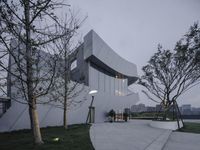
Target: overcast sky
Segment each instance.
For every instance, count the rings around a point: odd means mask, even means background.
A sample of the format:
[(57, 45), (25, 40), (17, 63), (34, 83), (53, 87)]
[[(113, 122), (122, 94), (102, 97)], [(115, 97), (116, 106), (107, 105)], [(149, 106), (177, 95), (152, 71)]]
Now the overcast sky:
[[(157, 50), (157, 46), (159, 43), (166, 49), (172, 49), (177, 41), (187, 32), (189, 28), (194, 22), (199, 21), (200, 24), (200, 0), (68, 0), (74, 10), (79, 10), (82, 17), (87, 15), (88, 17), (84, 24), (82, 25), (81, 32), (83, 36), (92, 29), (116, 52), (121, 56), (127, 60), (136, 64), (138, 68), (138, 74), (142, 75), (141, 69), (147, 62), (150, 58)], [(179, 104), (185, 104), (190, 103), (194, 106), (200, 107), (200, 86), (198, 86), (189, 91), (181, 97), (179, 99)], [(156, 105), (153, 103), (149, 100), (141, 93), (139, 88), (134, 87), (135, 91), (139, 92), (140, 96), (140, 102), (149, 105)]]

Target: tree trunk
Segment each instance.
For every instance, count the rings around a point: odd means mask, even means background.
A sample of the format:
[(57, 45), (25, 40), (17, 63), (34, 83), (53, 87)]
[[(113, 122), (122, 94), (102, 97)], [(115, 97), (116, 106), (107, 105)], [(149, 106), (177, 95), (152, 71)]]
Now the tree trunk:
[(175, 104), (173, 100), (173, 117), (172, 115), (173, 119), (174, 121), (175, 119)]
[(35, 144), (41, 144), (43, 143), (40, 131), (38, 115), (36, 108), (36, 100), (34, 96), (33, 85), (33, 54), (32, 49), (31, 42), (30, 19), (30, 0), (29, 2), (28, 0), (24, 2), (24, 9), (25, 21), (26, 39), (25, 43), (26, 49), (26, 53), (25, 57), (26, 61), (27, 80), (26, 78), (27, 89), (27, 93), (29, 105), (29, 113), (31, 122), (33, 137), (34, 135), (34, 140)]
[(68, 92), (68, 88), (69, 72), (69, 61), (67, 55), (67, 46), (65, 42), (64, 48), (65, 52), (64, 50), (64, 61), (65, 59), (64, 66), (64, 103), (63, 118), (63, 126), (66, 130), (68, 128), (67, 119), (67, 102), (68, 96), (67, 98)]
[(177, 108), (177, 104), (175, 100), (174, 99), (175, 110), (176, 114), (176, 118), (178, 127), (178, 129), (180, 129), (179, 118), (178, 109)]
[(177, 102), (176, 101), (176, 105), (178, 113), (180, 117), (181, 121), (183, 125), (184, 128), (184, 121), (183, 123), (182, 115), (179, 109)]
[(68, 128), (67, 119), (67, 99), (64, 99), (64, 105), (63, 118), (63, 126), (66, 130)]
[(32, 107), (29, 103), (29, 113), (30, 123), (30, 127), (33, 132), (33, 125), (32, 112)]
[(32, 113), (32, 119), (33, 127), (32, 132), (33, 130), (34, 140), (35, 144), (39, 145), (42, 144), (43, 144), (43, 143), (40, 130), (39, 124), (39, 120), (37, 111), (35, 102), (34, 101), (33, 106), (31, 109)]

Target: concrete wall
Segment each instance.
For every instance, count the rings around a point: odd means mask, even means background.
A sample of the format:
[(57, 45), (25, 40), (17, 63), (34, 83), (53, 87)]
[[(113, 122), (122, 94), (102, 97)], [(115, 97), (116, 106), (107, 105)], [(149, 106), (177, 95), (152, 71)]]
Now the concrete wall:
[[(165, 129), (176, 130), (178, 129), (178, 125), (177, 121), (151, 121), (150, 124), (150, 126), (157, 128)], [(181, 129), (183, 126), (183, 125), (181, 121), (179, 121), (180, 127)]]
[(83, 44), (79, 46), (77, 50), (75, 50), (75, 58), (77, 61), (77, 67), (71, 71), (71, 79), (74, 81), (81, 83), (83, 83), (88, 86), (89, 82), (88, 84), (89, 80), (88, 69), (88, 64), (84, 59), (84, 52), (83, 48), (84, 48)]
[[(98, 123), (106, 121), (105, 114), (108, 112), (112, 109), (116, 111), (120, 110), (121, 111), (125, 108), (129, 108), (138, 101), (138, 94), (134, 94), (127, 96), (116, 96), (101, 92), (98, 92), (96, 96), (94, 97), (94, 101), (93, 105), (95, 108), (95, 123)], [(0, 132), (16, 130), (22, 129), (26, 129), (30, 128), (30, 123), (28, 110), (28, 106), (23, 104), (21, 104), (15, 101), (12, 101), (12, 105), (11, 106), (4, 115), (0, 119)], [(78, 101), (82, 101), (76, 105), (77, 106), (73, 105), (69, 107), (68, 116), (68, 123), (70, 124), (85, 123), (89, 109), (88, 108), (91, 102), (91, 95), (87, 94), (90, 89), (86, 86), (85, 88), (76, 99)], [(62, 125), (63, 111), (62, 109), (56, 107), (55, 105), (60, 104), (58, 103), (54, 103), (50, 105), (38, 105), (37, 109), (38, 111), (39, 116), (40, 124), (41, 127), (52, 126), (57, 126)]]

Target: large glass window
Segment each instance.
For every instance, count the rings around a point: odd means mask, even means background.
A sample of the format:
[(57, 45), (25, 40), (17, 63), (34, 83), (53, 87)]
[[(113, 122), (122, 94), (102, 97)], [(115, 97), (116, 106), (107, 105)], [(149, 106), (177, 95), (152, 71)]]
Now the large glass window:
[(112, 95), (121, 96), (125, 96), (127, 93), (127, 79), (121, 79), (116, 77), (112, 77), (92, 67), (90, 67), (90, 71), (89, 78), (90, 78), (89, 82), (90, 82), (89, 84), (92, 89), (96, 89), (102, 92), (104, 92)]
[(117, 78), (115, 78), (115, 95), (119, 96), (119, 79)]
[(111, 90), (110, 88), (111, 94), (112, 95), (116, 94), (115, 93), (115, 83), (114, 82), (115, 78), (111, 77), (110, 76), (111, 86)]
[(125, 79), (122, 79), (122, 90), (123, 96), (127, 95), (125, 93)]
[(128, 85), (127, 87), (128, 83), (128, 80), (126, 79), (124, 79), (124, 94), (127, 95), (128, 93)]
[(105, 75), (105, 81), (104, 79), (105, 83), (105, 92), (110, 93), (110, 83), (111, 77), (107, 75)]
[(119, 79), (118, 83), (119, 81), (119, 96), (122, 96), (122, 79)]

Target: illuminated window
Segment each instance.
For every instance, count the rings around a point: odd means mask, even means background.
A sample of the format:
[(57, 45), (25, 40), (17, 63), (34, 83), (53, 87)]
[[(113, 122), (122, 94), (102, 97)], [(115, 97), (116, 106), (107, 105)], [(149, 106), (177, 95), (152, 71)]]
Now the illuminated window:
[(74, 60), (71, 64), (71, 68), (70, 66), (71, 70), (74, 70), (77, 66), (77, 60)]

